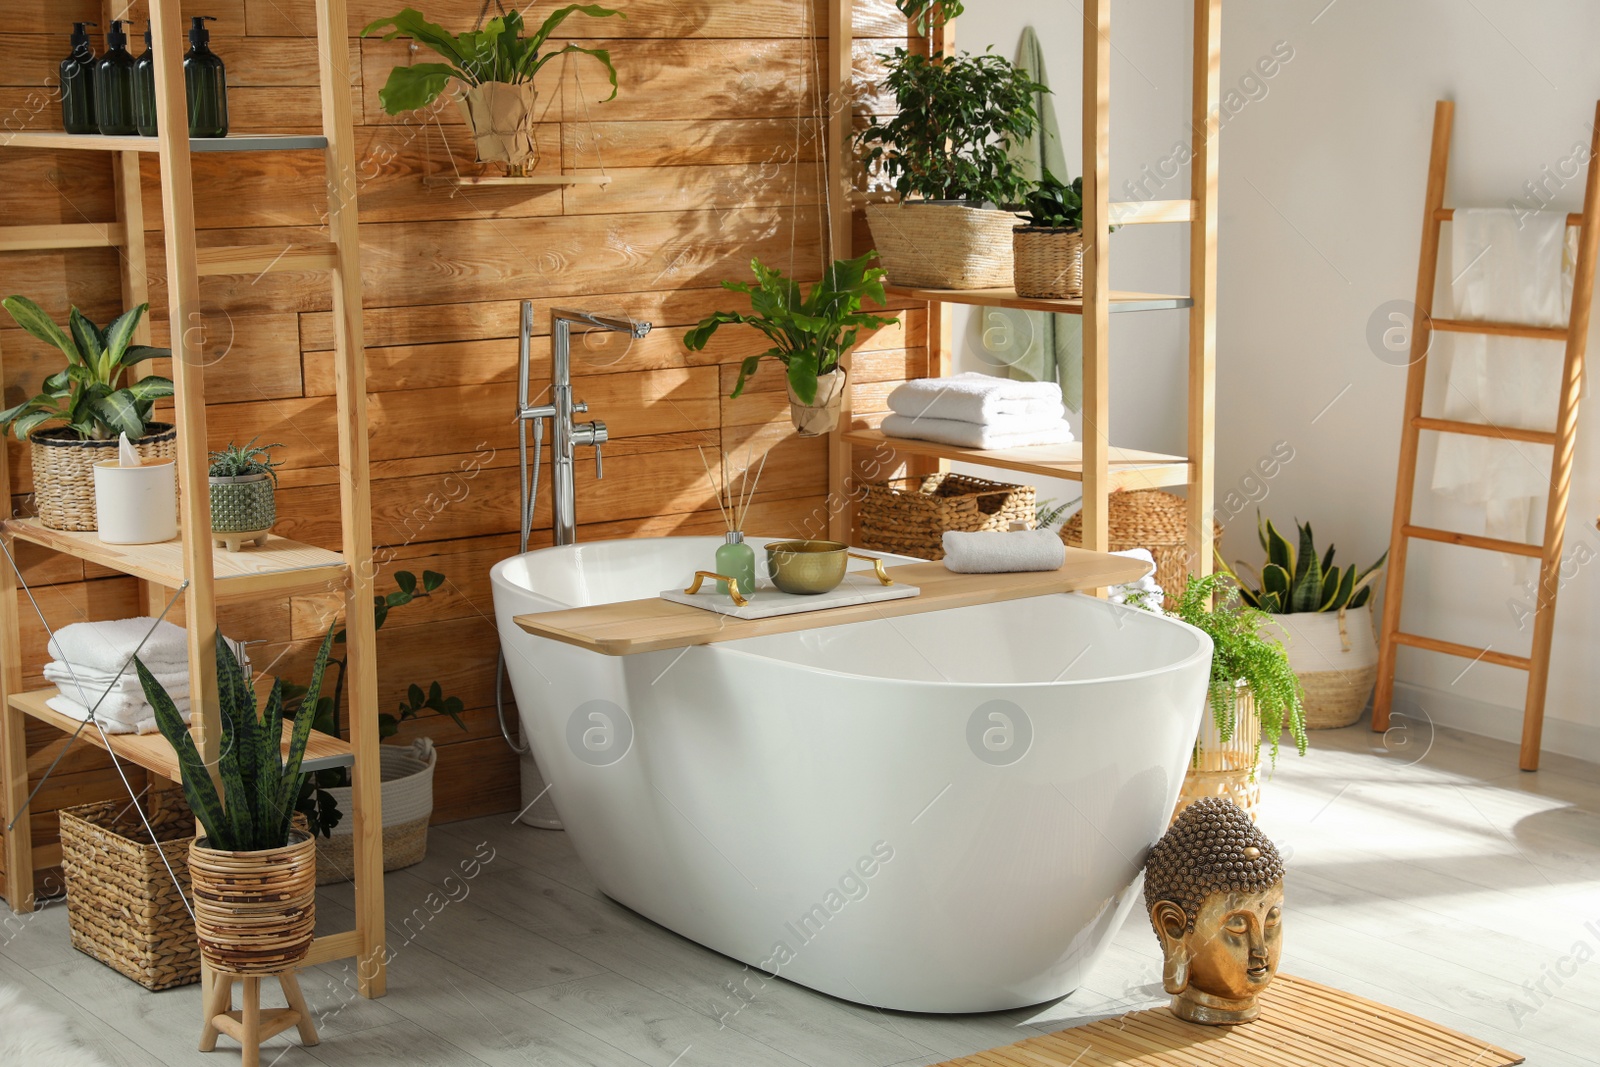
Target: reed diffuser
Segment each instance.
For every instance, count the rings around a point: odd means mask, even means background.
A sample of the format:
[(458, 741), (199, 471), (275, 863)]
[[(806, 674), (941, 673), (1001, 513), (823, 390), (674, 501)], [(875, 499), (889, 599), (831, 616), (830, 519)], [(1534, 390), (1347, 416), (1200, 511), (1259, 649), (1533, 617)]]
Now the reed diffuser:
[[(714, 572), (734, 580), (741, 595), (753, 595), (756, 586), (755, 553), (745, 541), (743, 527), (766, 461), (764, 454), (752, 480), (751, 476), (751, 457), (747, 450), (745, 463), (738, 475), (738, 488), (736, 493), (733, 477), (727, 477), (725, 484), (718, 484), (701, 447), (700, 456), (717, 499), (718, 507), (726, 527), (725, 543), (716, 550)], [(719, 581), (717, 587), (719, 593), (726, 595), (729, 591), (727, 581)]]

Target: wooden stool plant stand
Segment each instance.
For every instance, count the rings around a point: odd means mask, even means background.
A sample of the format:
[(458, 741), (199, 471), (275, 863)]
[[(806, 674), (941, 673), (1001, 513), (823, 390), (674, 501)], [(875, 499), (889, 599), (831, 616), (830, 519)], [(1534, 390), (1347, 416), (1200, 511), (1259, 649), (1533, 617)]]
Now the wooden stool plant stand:
[[(199, 1043), (199, 1052), (214, 1051), (219, 1034), (226, 1034), (241, 1043), (243, 1067), (259, 1067), (261, 1043), (293, 1027), (297, 1027), (302, 1045), (313, 1046), (319, 1043), (318, 1033), (292, 968), (275, 974), (289, 1007), (262, 1010), (260, 1003), (261, 976), (232, 974), (207, 968), (207, 977), (203, 978), (205, 1022)], [(241, 1007), (237, 1010), (232, 1009), (233, 989), (235, 982), (242, 983)]]

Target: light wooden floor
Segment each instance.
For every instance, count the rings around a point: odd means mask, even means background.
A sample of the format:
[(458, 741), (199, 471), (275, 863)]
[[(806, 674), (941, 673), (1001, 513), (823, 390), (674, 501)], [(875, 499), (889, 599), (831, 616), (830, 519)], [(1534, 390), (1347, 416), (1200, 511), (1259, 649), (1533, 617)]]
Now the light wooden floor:
[[(388, 876), (392, 962), (389, 996), (373, 1003), (353, 997), (338, 966), (315, 969), (301, 978), (324, 1041), (308, 1053), (279, 1036), (264, 1051), (263, 1063), (283, 1065), (490, 1065), (714, 1067), (923, 1065), (1160, 1002), (1158, 955), (1147, 924), (1134, 915), (1084, 989), (1057, 1004), (987, 1016), (935, 1017), (878, 1012), (773, 981), (744, 1008), (722, 985), (741, 976), (741, 966), (675, 936), (599, 897), (562, 834), (526, 829), (498, 817), (435, 828), (426, 864)], [(1313, 734), (1314, 752), (1304, 760), (1286, 756), (1269, 788), (1264, 826), (1290, 856), (1284, 970), (1398, 1006), (1526, 1054), (1534, 1067), (1578, 1067), (1595, 1063), (1600, 1029), (1600, 767), (1552, 757), (1534, 776), (1516, 772), (1513, 746), (1408, 723), (1384, 744), (1364, 728)], [(77, 1020), (81, 1032), (114, 1065), (237, 1064), (237, 1052), (195, 1053), (199, 1011), (195, 987), (152, 995), (68, 947), (64, 908), (52, 905), (27, 922), (0, 923), (0, 977)], [(482, 845), (493, 858), (464, 891), (445, 877)], [(347, 887), (323, 892), (318, 909), (333, 925), (349, 925)], [(1551, 996), (1528, 992), (1542, 980)]]

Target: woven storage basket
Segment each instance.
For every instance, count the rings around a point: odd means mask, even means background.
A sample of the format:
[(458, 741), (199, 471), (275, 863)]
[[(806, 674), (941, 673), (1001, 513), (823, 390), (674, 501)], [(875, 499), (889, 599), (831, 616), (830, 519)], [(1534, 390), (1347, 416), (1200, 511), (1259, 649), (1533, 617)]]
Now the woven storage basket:
[(1014, 288), (1019, 297), (1063, 299), (1081, 297), (1083, 292), (1083, 245), (1081, 231), (1061, 228), (1023, 226), (1013, 229)]
[[(1166, 606), (1170, 607), (1187, 582), (1189, 571), (1187, 539), (1187, 502), (1181, 497), (1159, 490), (1120, 490), (1109, 495), (1109, 551), (1123, 551), (1135, 548), (1149, 549), (1156, 563), (1154, 576), (1164, 593)], [(1060, 531), (1066, 545), (1080, 547), (1082, 538), (1082, 512), (1069, 518)], [(1216, 531), (1219, 535), (1221, 527), (1217, 523)]]
[(942, 534), (947, 531), (1007, 531), (1013, 522), (1024, 521), (1031, 529), (1035, 516), (1035, 488), (991, 481), (960, 474), (935, 474), (921, 477), (895, 479), (867, 484), (858, 514), (862, 544), (866, 548), (933, 560), (943, 559)]
[(1360, 719), (1377, 681), (1377, 643), (1370, 598), (1363, 608), (1333, 612), (1298, 613), (1271, 616), (1275, 625), (1271, 636), (1282, 639), (1292, 669), (1301, 683), (1307, 729), (1334, 729), (1350, 726)]
[(872, 204), (865, 209), (874, 244), (890, 284), (960, 290), (1002, 288), (1013, 283), (1011, 233), (1017, 219), (1009, 212), (942, 203)]
[[(432, 782), (438, 756), (430, 739), (421, 738), (410, 747), (388, 744), (380, 746), (384, 871), (392, 871), (420, 863), (426, 856), (428, 830), (433, 804)], [(351, 880), (354, 874), (352, 803), (350, 787), (329, 788), (345, 817), (328, 838), (317, 838), (319, 885)]]
[(289, 845), (276, 849), (245, 852), (218, 851), (205, 846), (205, 837), (190, 843), (189, 862), (195, 923), (202, 955), (208, 965), (230, 974), (250, 976), (271, 975), (292, 968), (304, 958), (311, 945), (315, 923), (316, 849), (312, 835), (293, 829)]
[(161, 845), (153, 845), (136, 809), (124, 801), (105, 801), (60, 810), (60, 834), (71, 945), (154, 992), (199, 981), (200, 953), (194, 925), (167, 868), (169, 863), (184, 893), (189, 892), (188, 851), (196, 827), (193, 816), (177, 791), (153, 794), (148, 818)]
[(1171, 821), (1192, 803), (1205, 797), (1219, 797), (1233, 801), (1255, 821), (1260, 807), (1259, 756), (1261, 728), (1251, 692), (1242, 686), (1237, 697), (1234, 731), (1228, 741), (1223, 742), (1208, 698), (1193, 758), (1187, 771)]
[[(35, 501), (41, 521), (47, 528), (72, 531), (95, 531), (98, 527), (95, 503), (94, 463), (118, 457), (119, 440), (83, 440), (65, 426), (34, 431), (29, 437), (33, 474)], [(147, 434), (133, 445), (143, 461), (176, 458), (176, 428), (168, 423), (147, 423)]]

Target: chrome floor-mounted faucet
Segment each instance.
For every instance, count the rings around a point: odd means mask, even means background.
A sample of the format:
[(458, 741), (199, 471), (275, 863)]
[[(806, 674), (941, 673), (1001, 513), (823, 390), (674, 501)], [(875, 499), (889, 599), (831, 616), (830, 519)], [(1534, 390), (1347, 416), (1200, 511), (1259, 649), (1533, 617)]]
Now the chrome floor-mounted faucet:
[[(574, 544), (576, 537), (574, 462), (577, 446), (594, 447), (597, 479), (603, 477), (601, 446), (609, 439), (604, 421), (574, 422), (573, 415), (587, 413), (587, 404), (572, 400), (570, 338), (572, 324), (627, 334), (633, 338), (643, 338), (653, 325), (623, 317), (559, 308), (552, 311), (551, 345), (552, 363), (549, 405), (529, 405), (533, 301), (522, 302), (518, 381), (519, 452), (522, 482), (520, 550), (526, 553), (534, 516), (545, 418), (551, 421), (552, 464), (551, 481), (553, 538), (556, 545)], [(531, 481), (529, 476), (528, 437), (523, 427), (532, 422), (533, 452)]]

